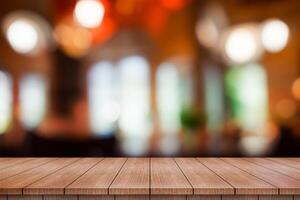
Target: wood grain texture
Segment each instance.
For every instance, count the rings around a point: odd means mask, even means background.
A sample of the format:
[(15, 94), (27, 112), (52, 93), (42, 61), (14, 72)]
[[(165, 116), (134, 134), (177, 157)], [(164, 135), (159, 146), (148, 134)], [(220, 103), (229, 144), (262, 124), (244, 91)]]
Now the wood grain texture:
[(69, 195), (65, 196), (61, 195), (45, 195), (44, 197), (43, 195), (43, 200), (78, 200), (78, 197), (75, 195)]
[[(24, 162), (24, 161), (20, 163), (16, 163), (12, 166), (5, 168), (1, 169), (0, 172), (0, 180), (3, 180), (7, 178), (23, 172), (34, 168), (42, 165), (55, 159), (47, 158), (40, 158), (38, 159), (32, 159)], [(22, 158), (21, 160), (23, 160)]]
[(278, 196), (274, 196), (272, 195), (270, 196), (259, 196), (259, 200), (293, 200), (293, 196), (286, 196), (284, 195), (280, 196), (282, 195)]
[(45, 158), (0, 158), (0, 165), (6, 163), (4, 168), (0, 169), (0, 200), (28, 199), (37, 200), (61, 200), (74, 199), (79, 200), (148, 199), (180, 199), (197, 200), (244, 199), (255, 199), (266, 200), (270, 199), (283, 200), (300, 200), (300, 158), (150, 158)]
[(108, 191), (109, 187), (118, 173), (121, 168), (127, 159), (128, 158), (105, 158), (105, 159), (96, 165), (82, 176), (79, 178), (74, 182), (72, 184), (65, 188), (65, 193), (68, 194), (108, 194)]
[(258, 200), (259, 198), (258, 196), (252, 195), (237, 195), (233, 196), (229, 195), (230, 196), (222, 196), (222, 200)]
[(182, 195), (153, 195), (155, 196), (150, 196), (150, 199), (153, 200), (186, 200), (186, 196)]
[(259, 196), (253, 195), (238, 195), (234, 196), (228, 195), (230, 196), (222, 196), (222, 200), (259, 200)]
[(173, 159), (171, 158), (151, 158), (151, 194), (157, 195), (162, 194), (193, 194), (193, 189), (192, 187)]
[(272, 160), (272, 161), (286, 165), (292, 167), (299, 169), (300, 169), (300, 162), (295, 159), (289, 158), (267, 158), (268, 160)]
[(0, 162), (0, 169), (8, 168), (9, 167), (19, 164), (27, 162), (34, 159), (35, 158), (16, 158), (18, 159), (14, 158), (0, 158), (1, 159)]
[(194, 190), (194, 194), (203, 194), (201, 195), (210, 194), (214, 195), (221, 194), (234, 194), (234, 188), (209, 169), (203, 165), (194, 158), (176, 158), (175, 160), (191, 184)]
[(222, 198), (221, 194), (220, 196), (214, 195), (203, 195), (199, 196), (197, 195), (195, 196), (187, 196), (187, 200), (221, 200)]
[(25, 196), (20, 196), (10, 195), (9, 197), (8, 195), (8, 200), (43, 200), (43, 196), (36, 196), (38, 195), (32, 196), (33, 195)]
[(78, 200), (114, 200), (115, 198), (114, 196), (102, 195), (96, 195), (98, 196), (94, 195), (88, 195), (90, 196), (83, 195), (79, 195), (78, 198)]
[(245, 171), (250, 174), (262, 179), (267, 182), (279, 188), (279, 193), (282, 194), (300, 194), (300, 181), (285, 175), (269, 169), (261, 166), (252, 162), (250, 162), (246, 160), (235, 158), (223, 158), (223, 160)]
[(275, 171), (286, 175), (293, 178), (300, 180), (300, 169), (299, 169), (292, 167), (289, 166), (282, 163), (279, 163), (272, 160), (261, 158), (246, 158), (244, 159), (250, 162), (254, 162), (253, 163), (264, 167), (270, 170), (274, 170)]
[(227, 182), (229, 183), (235, 188), (236, 194), (245, 194), (249, 195), (262, 194), (278, 194), (278, 190), (277, 188), (258, 178), (244, 171), (225, 162), (219, 159), (215, 158), (198, 158), (199, 161), (203, 164), (209, 168), (221, 177)]
[(116, 195), (115, 198), (115, 200), (150, 200), (150, 196), (146, 195)]
[(104, 158), (83, 158), (67, 166), (44, 178), (39, 180), (23, 189), (23, 194), (64, 194), (64, 188), (70, 184), (92, 167), (103, 159)]
[(62, 158), (60, 159), (56, 159), (43, 165), (37, 167), (19, 174), (0, 181), (0, 194), (22, 194), (22, 192), (23, 188), (46, 176), (78, 160), (78, 158)]
[(119, 194), (126, 195), (132, 194), (145, 195), (150, 193), (150, 159), (148, 158), (129, 158), (126, 162), (122, 168), (120, 172), (111, 185), (109, 189), (109, 194)]

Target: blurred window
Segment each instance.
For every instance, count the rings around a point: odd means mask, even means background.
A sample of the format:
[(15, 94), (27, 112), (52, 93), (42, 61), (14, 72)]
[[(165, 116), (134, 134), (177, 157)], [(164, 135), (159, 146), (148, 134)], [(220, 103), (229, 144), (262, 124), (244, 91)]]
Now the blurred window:
[(243, 129), (259, 134), (267, 119), (268, 100), (267, 97), (267, 79), (265, 71), (261, 65), (255, 64), (249, 64), (244, 66), (231, 68), (226, 75), (226, 86), (227, 94), (230, 100), (232, 116), (240, 125)]
[(122, 59), (119, 63), (118, 68), (119, 70), (121, 113), (119, 124), (121, 130), (125, 137), (123, 145), (125, 152), (131, 154), (141, 154), (146, 152), (151, 129), (150, 112), (150, 103), (149, 64), (146, 59), (140, 56), (131, 56)]
[(224, 96), (223, 89), (223, 85), (222, 78), (223, 80), (221, 69), (216, 66), (212, 65), (209, 65), (204, 67), (204, 79), (205, 101), (205, 105), (207, 120), (207, 125), (210, 132), (215, 133), (220, 133), (221, 130), (223, 125), (224, 119), (224, 107), (223, 94)]
[(24, 76), (23, 76), (20, 83), (20, 90), (21, 120), (26, 129), (34, 129), (40, 124), (44, 117), (46, 112), (46, 103), (47, 95), (46, 82), (44, 78), (40, 75), (36, 74), (28, 74)]
[(175, 65), (171, 63), (164, 63), (159, 66), (157, 71), (156, 78), (157, 103), (160, 125), (163, 134), (177, 134), (180, 128), (180, 111), (181, 107), (180, 94), (180, 75)]
[(94, 134), (104, 136), (108, 136), (112, 134), (116, 131), (116, 127), (120, 114), (120, 106), (117, 100), (117, 91), (116, 70), (111, 62), (104, 61), (98, 63), (93, 66), (88, 73), (88, 89), (89, 107), (90, 121), (91, 129)]
[(1, 71), (0, 72), (0, 134), (5, 133), (7, 130), (11, 122), (12, 116), (12, 83), (10, 75), (5, 72)]

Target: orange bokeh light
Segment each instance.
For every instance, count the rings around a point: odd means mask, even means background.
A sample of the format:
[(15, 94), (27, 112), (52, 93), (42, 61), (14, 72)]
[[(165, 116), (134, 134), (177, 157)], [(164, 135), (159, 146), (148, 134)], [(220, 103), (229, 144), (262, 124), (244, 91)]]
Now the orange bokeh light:
[(172, 11), (176, 11), (181, 9), (189, 3), (190, 3), (191, 0), (160, 0), (161, 4), (166, 8)]

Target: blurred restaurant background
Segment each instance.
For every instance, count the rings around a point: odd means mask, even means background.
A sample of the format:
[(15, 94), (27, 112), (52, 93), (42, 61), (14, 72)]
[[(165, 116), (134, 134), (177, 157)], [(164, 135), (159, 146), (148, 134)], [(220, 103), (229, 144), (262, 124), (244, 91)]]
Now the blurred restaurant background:
[(0, 14), (0, 156), (300, 156), (300, 1), (294, 0), (62, 0), (11, 0), (1, 2)]

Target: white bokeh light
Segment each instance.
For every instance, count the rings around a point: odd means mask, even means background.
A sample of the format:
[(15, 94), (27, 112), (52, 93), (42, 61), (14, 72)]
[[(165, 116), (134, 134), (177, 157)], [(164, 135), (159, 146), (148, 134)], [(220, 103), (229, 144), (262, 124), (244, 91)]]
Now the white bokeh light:
[(8, 26), (8, 27), (6, 31), (6, 36), (9, 43), (14, 50), (19, 53), (24, 54), (32, 52), (37, 46), (38, 44), (38, 31), (34, 25), (28, 21), (24, 19), (18, 19), (14, 21)]
[(115, 78), (115, 71), (114, 67), (112, 63), (108, 61), (101, 61), (93, 66), (88, 73), (88, 87), (89, 107), (90, 123), (92, 132), (97, 135), (102, 136), (108, 136), (112, 134), (116, 130), (117, 122), (119, 118), (120, 114), (120, 106), (118, 102), (116, 97), (117, 93), (117, 88)]
[(96, 0), (79, 0), (76, 4), (75, 8), (74, 15), (75, 18), (80, 25), (87, 28), (94, 28), (100, 25), (103, 19), (105, 10), (103, 5), (100, 1)]
[(162, 63), (159, 67), (157, 71), (156, 79), (157, 93), (157, 102), (159, 118), (161, 129), (164, 134), (177, 134), (180, 128), (180, 114), (181, 108), (180, 83), (180, 78), (178, 70), (174, 64), (165, 62), (167, 63)]
[(287, 24), (280, 20), (274, 19), (273, 20), (269, 20), (265, 22), (262, 28), (261, 38), (263, 47), (268, 51), (273, 53), (278, 52), (284, 49), (287, 44), (289, 36), (289, 29), (287, 25)]
[(118, 70), (119, 68), (120, 82), (120, 93), (121, 113), (119, 122), (119, 126), (124, 136), (124, 140), (122, 145), (125, 153), (132, 155), (139, 155), (143, 154), (147, 152), (149, 139), (151, 131), (150, 110), (150, 76), (149, 65), (147, 61), (144, 57), (138, 56), (131, 56), (122, 59), (119, 63)]
[(12, 82), (10, 76), (6, 73), (2, 71), (0, 71), (0, 134), (5, 133), (7, 130), (10, 124), (12, 117)]
[(225, 52), (227, 57), (233, 62), (239, 64), (248, 62), (254, 59), (255, 59), (256, 55), (259, 50), (259, 46), (258, 41), (254, 32), (250, 29), (245, 28), (243, 27), (239, 27), (241, 28), (236, 28), (231, 31), (228, 36), (225, 42)]
[(46, 86), (47, 88), (45, 79), (41, 76), (37, 74), (29, 74), (24, 76), (21, 80), (20, 85), (20, 94), (21, 116), (21, 120), (26, 129), (32, 129), (36, 128), (40, 124), (44, 117), (46, 112), (46, 90), (47, 92)]

